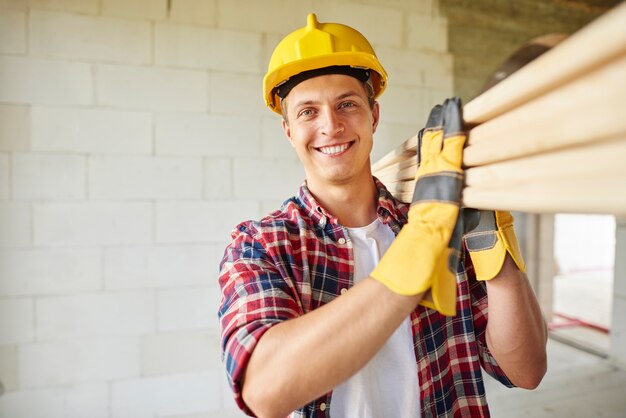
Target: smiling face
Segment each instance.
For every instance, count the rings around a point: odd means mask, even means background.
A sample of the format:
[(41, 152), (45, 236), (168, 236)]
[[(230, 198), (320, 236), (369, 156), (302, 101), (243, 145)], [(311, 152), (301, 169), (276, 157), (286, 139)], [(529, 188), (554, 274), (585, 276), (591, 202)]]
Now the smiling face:
[(283, 128), (304, 167), (308, 185), (311, 190), (326, 186), (346, 184), (355, 181), (371, 181), (370, 160), (374, 133), (378, 123), (379, 112), (378, 103), (370, 107), (366, 90), (362, 82), (350, 76), (337, 74), (332, 74), (307, 79), (293, 88), (284, 102), (286, 106), (288, 122), (283, 121)]

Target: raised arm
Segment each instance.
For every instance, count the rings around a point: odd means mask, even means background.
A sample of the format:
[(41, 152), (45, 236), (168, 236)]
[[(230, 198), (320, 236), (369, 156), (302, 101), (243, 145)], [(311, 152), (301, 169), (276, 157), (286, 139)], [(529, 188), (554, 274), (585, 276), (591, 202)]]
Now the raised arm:
[(486, 339), (489, 350), (511, 382), (519, 387), (530, 389), (537, 387), (545, 374), (547, 367), (546, 351), (547, 329), (538, 303), (525, 273), (525, 265), (513, 227), (513, 218), (508, 211), (479, 211), (480, 219), (477, 227), (465, 236), (465, 240), (477, 279), (486, 282), (489, 306)]
[(358, 371), (373, 357), (400, 324), (416, 306), (423, 295), (405, 296), (393, 292), (376, 280), (367, 278), (333, 301), (298, 318), (280, 323), (269, 329), (259, 341), (249, 361), (243, 384), (243, 400), (260, 418), (273, 417), (283, 418), (296, 409), (328, 392)]

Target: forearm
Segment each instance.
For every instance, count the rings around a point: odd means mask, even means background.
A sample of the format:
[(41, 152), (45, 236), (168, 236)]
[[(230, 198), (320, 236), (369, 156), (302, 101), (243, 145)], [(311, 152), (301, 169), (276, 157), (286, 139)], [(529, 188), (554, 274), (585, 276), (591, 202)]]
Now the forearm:
[(257, 344), (247, 367), (243, 387), (243, 398), (247, 405), (260, 417), (284, 417), (297, 408), (323, 395), (361, 369), (377, 352), (405, 318), (410, 314), (422, 296), (402, 296), (392, 292), (379, 282), (368, 278), (337, 299), (300, 317), (274, 326), (266, 332)]
[(528, 388), (534, 388), (539, 384), (545, 373), (547, 366), (546, 353), (547, 329), (537, 301), (525, 274), (518, 270), (508, 253), (502, 269), (496, 278), (486, 282), (489, 301), (489, 317), (486, 334), (487, 345), (493, 356), (512, 382), (519, 387)]

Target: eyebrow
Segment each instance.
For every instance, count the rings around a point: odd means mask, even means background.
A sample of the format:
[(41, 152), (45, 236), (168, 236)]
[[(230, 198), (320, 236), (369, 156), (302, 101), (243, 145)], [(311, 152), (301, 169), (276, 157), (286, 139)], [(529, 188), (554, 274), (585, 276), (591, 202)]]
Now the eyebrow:
[[(357, 92), (353, 90), (350, 90), (337, 96), (334, 100), (337, 101), (342, 100), (346, 98), (354, 96), (358, 96)], [(295, 102), (294, 108), (295, 108), (302, 106), (315, 104), (320, 102), (318, 101), (312, 100), (308, 99), (310, 100), (303, 100), (296, 103)]]

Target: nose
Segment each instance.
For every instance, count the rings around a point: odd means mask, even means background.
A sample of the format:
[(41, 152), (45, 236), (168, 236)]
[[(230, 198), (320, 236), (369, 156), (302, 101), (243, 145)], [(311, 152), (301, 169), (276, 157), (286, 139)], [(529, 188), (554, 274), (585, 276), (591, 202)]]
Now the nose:
[(343, 122), (339, 116), (331, 109), (326, 109), (322, 112), (321, 123), (321, 133), (328, 136), (332, 136), (336, 135), (344, 130)]

